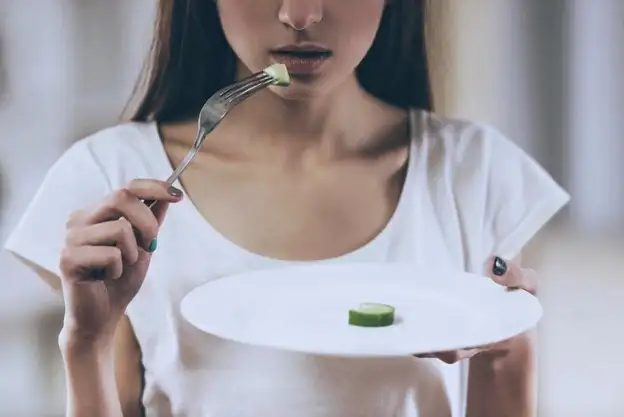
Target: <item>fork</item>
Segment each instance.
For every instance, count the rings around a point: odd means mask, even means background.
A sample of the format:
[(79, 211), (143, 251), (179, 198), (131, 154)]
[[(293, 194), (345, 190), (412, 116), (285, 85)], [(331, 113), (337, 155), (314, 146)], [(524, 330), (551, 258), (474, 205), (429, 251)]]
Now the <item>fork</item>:
[[(232, 109), (246, 99), (263, 89), (277, 82), (276, 78), (264, 71), (261, 71), (221, 89), (215, 93), (206, 101), (201, 110), (198, 119), (198, 127), (195, 140), (191, 149), (165, 182), (169, 185), (173, 185), (178, 179), (192, 161), (198, 152), (206, 136), (216, 128), (228, 113)], [(156, 204), (156, 200), (145, 200), (144, 203), (151, 209)]]

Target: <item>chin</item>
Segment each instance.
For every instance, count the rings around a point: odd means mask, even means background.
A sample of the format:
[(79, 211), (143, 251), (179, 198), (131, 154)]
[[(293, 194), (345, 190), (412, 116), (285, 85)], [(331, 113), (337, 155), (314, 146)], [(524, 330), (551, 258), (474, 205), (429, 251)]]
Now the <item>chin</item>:
[(311, 75), (295, 75), (291, 74), (291, 84), (287, 87), (282, 87), (274, 86), (270, 87), (271, 92), (285, 100), (294, 101), (311, 100), (326, 97), (336, 90), (340, 83), (332, 82), (328, 79), (317, 74)]
[(292, 84), (288, 88), (280, 87), (270, 87), (272, 93), (282, 99), (289, 101), (298, 101), (318, 99), (319, 98), (327, 95), (328, 92), (313, 88), (301, 88)]

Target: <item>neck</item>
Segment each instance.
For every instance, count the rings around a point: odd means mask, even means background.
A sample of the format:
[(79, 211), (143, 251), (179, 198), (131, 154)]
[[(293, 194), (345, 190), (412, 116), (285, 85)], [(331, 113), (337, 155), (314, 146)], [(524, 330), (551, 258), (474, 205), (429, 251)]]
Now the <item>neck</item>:
[(351, 131), (354, 126), (349, 126), (352, 119), (355, 115), (360, 115), (366, 106), (371, 100), (360, 88), (353, 77), (332, 92), (321, 96), (287, 100), (268, 90), (264, 91), (241, 105), (228, 121), (231, 126), (235, 125), (248, 130), (256, 136), (261, 136), (275, 140), (282, 141), (307, 143), (328, 140), (334, 140), (343, 135), (345, 129)]
[[(353, 76), (329, 93), (303, 99), (284, 99), (268, 89), (258, 93), (235, 108), (211, 135), (211, 140), (205, 142), (206, 150), (233, 155), (259, 156), (264, 155), (271, 160), (282, 157), (291, 159), (304, 153), (308, 154), (313, 153), (325, 159), (335, 158), (378, 147), (380, 141), (388, 140), (388, 135), (402, 134), (405, 123), (405, 112), (389, 106), (366, 93)], [(189, 132), (185, 136), (194, 137), (190, 130), (195, 128), (189, 125)]]

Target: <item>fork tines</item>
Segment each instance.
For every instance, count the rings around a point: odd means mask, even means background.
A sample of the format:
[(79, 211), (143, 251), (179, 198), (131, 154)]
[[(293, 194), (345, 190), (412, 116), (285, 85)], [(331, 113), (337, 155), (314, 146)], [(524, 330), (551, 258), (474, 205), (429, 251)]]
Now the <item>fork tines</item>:
[(236, 101), (243, 100), (263, 88), (274, 83), (275, 79), (270, 75), (262, 71), (248, 77), (225, 88), (219, 93), (220, 99), (225, 101), (236, 100)]

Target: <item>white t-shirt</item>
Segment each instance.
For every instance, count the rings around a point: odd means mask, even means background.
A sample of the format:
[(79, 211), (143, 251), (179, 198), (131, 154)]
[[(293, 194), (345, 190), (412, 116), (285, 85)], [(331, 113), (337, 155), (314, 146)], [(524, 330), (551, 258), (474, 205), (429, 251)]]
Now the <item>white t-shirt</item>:
[[(182, 297), (194, 287), (226, 274), (290, 264), (246, 251), (217, 232), (200, 214), (188, 198), (172, 206), (159, 235), (159, 246), (142, 289), (126, 310), (143, 353), (145, 372), (144, 404), (149, 417), (458, 417), (465, 414), (467, 363), (447, 365), (435, 359), (341, 359), (282, 352), (236, 344), (201, 333), (182, 320), (179, 308)], [(411, 112), (412, 142), (406, 181), (398, 207), (384, 230), (371, 242), (349, 254), (321, 262), (368, 261), (410, 261), (484, 274), (484, 261), (493, 254), (513, 259), (527, 242), (570, 198), (533, 159), (491, 127), (441, 117), (427, 112)], [(95, 202), (135, 178), (167, 178), (171, 168), (155, 124), (130, 123), (103, 130), (73, 145), (53, 166), (6, 245), (8, 249), (59, 275), (59, 259), (69, 213)]]

